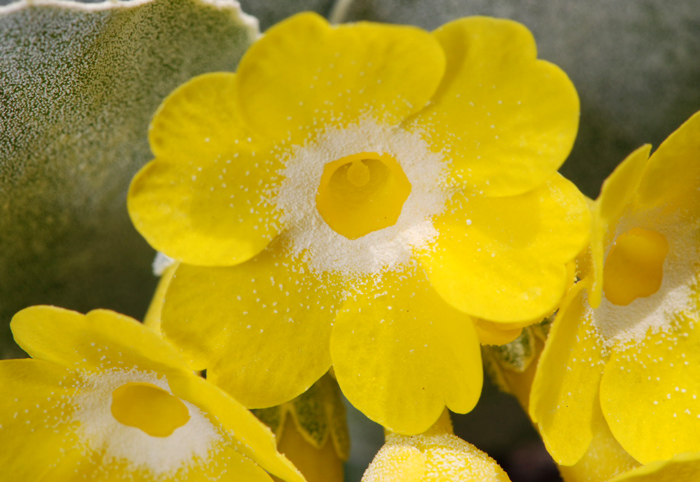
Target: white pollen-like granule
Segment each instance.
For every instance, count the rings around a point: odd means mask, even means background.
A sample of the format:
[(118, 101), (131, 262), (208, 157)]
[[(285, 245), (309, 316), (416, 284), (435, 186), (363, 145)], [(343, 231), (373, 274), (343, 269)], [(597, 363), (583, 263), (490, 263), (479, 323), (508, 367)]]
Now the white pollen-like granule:
[(111, 461), (125, 463), (133, 470), (145, 470), (155, 475), (169, 474), (186, 468), (195, 461), (200, 463), (208, 459), (217, 449), (223, 438), (219, 431), (197, 407), (186, 401), (180, 400), (188, 409), (190, 418), (186, 424), (178, 428), (168, 437), (153, 437), (138, 428), (125, 425), (116, 420), (111, 412), (112, 392), (121, 385), (134, 382), (149, 383), (171, 393), (167, 382), (152, 373), (133, 370), (112, 370), (95, 373), (85, 372), (82, 382), (71, 402), (74, 407), (73, 421), (79, 423), (77, 433), (82, 442), (92, 451), (104, 454), (107, 463)]
[[(346, 276), (371, 275), (408, 263), (416, 250), (427, 249), (437, 233), (431, 218), (443, 211), (449, 198), (445, 183), (448, 161), (443, 154), (432, 151), (420, 132), (410, 132), (399, 127), (382, 125), (368, 118), (348, 127), (327, 129), (312, 142), (300, 147), (294, 147), (281, 159), (285, 166), (281, 173), (284, 179), (271, 201), (281, 212), (281, 220), (287, 231), (283, 235), (288, 249), (294, 257), (301, 256), (309, 268), (318, 273), (335, 272)], [(329, 227), (317, 210), (316, 197), (325, 164), (353, 154), (363, 152), (391, 155), (400, 165), (411, 185), (411, 192), (395, 225), (378, 230), (354, 240), (342, 236)]]
[[(628, 343), (640, 343), (649, 332), (656, 333), (669, 330), (685, 317), (690, 317), (691, 321), (700, 321), (697, 303), (697, 293), (700, 274), (700, 252), (698, 248), (700, 231), (700, 223), (696, 219), (692, 222), (659, 214), (646, 212), (636, 215), (631, 215), (622, 220), (616, 229), (615, 239), (633, 228), (638, 227), (663, 234), (668, 241), (669, 251), (663, 265), (663, 274), (662, 283), (658, 291), (650, 296), (637, 298), (626, 306), (619, 306), (612, 303), (603, 296), (599, 308), (591, 310), (592, 323), (606, 348), (624, 348)], [(612, 246), (608, 246), (605, 251), (607, 256)]]

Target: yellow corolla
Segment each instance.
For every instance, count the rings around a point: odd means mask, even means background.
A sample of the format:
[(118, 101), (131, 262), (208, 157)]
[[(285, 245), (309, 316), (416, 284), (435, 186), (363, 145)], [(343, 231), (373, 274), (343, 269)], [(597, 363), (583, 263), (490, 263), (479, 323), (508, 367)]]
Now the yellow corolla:
[[(555, 460), (564, 465), (574, 465), (584, 456), (600, 423), (605, 424), (622, 448), (641, 464), (667, 460), (681, 453), (700, 451), (700, 309), (698, 305), (700, 274), (700, 116), (699, 112), (680, 127), (649, 157), (649, 145), (638, 149), (621, 164), (604, 184), (594, 208), (591, 248), (593, 271), (567, 294), (551, 331), (534, 379), (530, 403), (530, 412)], [(605, 421), (596, 421), (601, 411)]]
[(361, 482), (510, 482), (509, 478), (500, 466), (484, 452), (454, 435), (448, 413), (444, 412), (436, 424), (425, 433), (419, 435), (409, 436), (392, 433), (387, 433), (385, 445), (379, 451), (363, 476)]
[(23, 310), (14, 316), (11, 326), (16, 341), (33, 359), (0, 361), (0, 470), (3, 479), (22, 482), (92, 480), (108, 481), (127, 480), (162, 482), (218, 480), (225, 481), (272, 481), (266, 470), (288, 481), (303, 482), (303, 478), (289, 461), (276, 451), (273, 434), (247, 410), (227, 394), (193, 373), (177, 351), (157, 334), (132, 318), (105, 310), (96, 310), (85, 315), (55, 307), (38, 306)]
[(538, 59), (531, 32), (513, 21), (476, 17), (454, 21), (431, 33), (411, 27), (362, 23), (332, 27), (316, 14), (300, 14), (270, 29), (245, 55), (236, 74), (215, 72), (193, 79), (168, 97), (153, 119), (149, 138), (155, 157), (133, 180), (127, 204), (136, 229), (158, 250), (180, 262), (169, 285), (162, 310), (164, 336), (178, 345), (195, 370), (207, 369), (207, 377), (251, 408), (277, 405), (296, 397), (334, 366), (338, 382), (350, 401), (375, 421), (401, 433), (423, 433), (446, 407), (462, 413), (473, 409), (483, 384), (478, 339), (504, 343), (516, 337), (521, 327), (554, 311), (568, 283), (566, 265), (587, 243), (589, 218), (584, 200), (575, 187), (556, 172), (570, 151), (578, 126), (579, 98), (567, 76), (556, 66)]

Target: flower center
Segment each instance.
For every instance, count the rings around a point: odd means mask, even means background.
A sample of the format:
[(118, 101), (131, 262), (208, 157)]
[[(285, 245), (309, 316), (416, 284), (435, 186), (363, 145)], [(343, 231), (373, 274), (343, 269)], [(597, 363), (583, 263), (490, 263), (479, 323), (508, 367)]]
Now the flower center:
[(657, 232), (638, 228), (634, 228), (618, 237), (606, 258), (604, 269), (603, 289), (606, 297), (610, 302), (616, 305), (626, 306), (638, 298), (650, 296), (658, 291), (662, 283), (663, 275), (663, 265), (669, 250), (668, 242), (665, 236)]
[(147, 383), (127, 383), (115, 389), (112, 393), (112, 401), (111, 410), (112, 414), (117, 421), (125, 425), (138, 428), (149, 435), (156, 437), (168, 437), (178, 428), (186, 424), (190, 418), (189, 411), (180, 399), (170, 394), (157, 386)]
[(334, 231), (351, 240), (359, 238), (369, 233), (394, 225), (400, 216), (403, 205), (411, 192), (411, 184), (398, 162), (390, 155), (364, 152), (341, 158), (325, 165), (316, 196), (316, 208), (325, 221)]

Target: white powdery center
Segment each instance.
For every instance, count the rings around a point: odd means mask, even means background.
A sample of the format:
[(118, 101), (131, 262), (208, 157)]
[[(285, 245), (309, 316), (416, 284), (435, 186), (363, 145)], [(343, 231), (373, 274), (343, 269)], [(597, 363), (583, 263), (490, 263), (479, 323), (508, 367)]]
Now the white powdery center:
[[(612, 303), (603, 296), (599, 307), (592, 311), (592, 323), (606, 348), (624, 349), (629, 343), (641, 343), (649, 333), (667, 332), (681, 321), (689, 318), (691, 325), (700, 321), (697, 296), (700, 255), (698, 248), (698, 236), (700, 232), (700, 224), (697, 220), (690, 223), (660, 214), (645, 213), (639, 217), (630, 216), (617, 226), (615, 238), (638, 226), (664, 235), (668, 242), (669, 250), (663, 265), (663, 274), (662, 283), (658, 291), (649, 296), (637, 298), (626, 306), (619, 306)], [(606, 257), (612, 247), (607, 246)]]
[[(445, 184), (448, 162), (442, 154), (431, 151), (428, 144), (419, 132), (409, 132), (399, 127), (382, 125), (371, 119), (364, 119), (356, 124), (342, 128), (329, 128), (309, 144), (295, 148), (282, 159), (286, 167), (280, 172), (284, 179), (272, 201), (281, 212), (281, 220), (287, 231), (284, 236), (292, 256), (302, 256), (308, 267), (317, 273), (334, 272), (347, 276), (373, 275), (409, 262), (414, 251), (427, 248), (436, 235), (431, 218), (443, 211), (449, 198)], [(411, 192), (404, 204), (400, 216), (394, 225), (375, 231), (353, 240), (346, 238), (329, 227), (317, 210), (316, 197), (325, 164), (342, 158), (363, 152), (391, 155), (400, 165), (411, 185)]]
[(79, 423), (78, 435), (83, 443), (91, 450), (97, 452), (103, 451), (107, 463), (111, 461), (126, 463), (129, 468), (135, 470), (145, 470), (155, 475), (173, 473), (186, 468), (197, 458), (200, 462), (208, 459), (216, 450), (223, 437), (204, 414), (195, 406), (185, 400), (180, 401), (187, 407), (190, 417), (186, 424), (178, 428), (168, 437), (153, 437), (138, 428), (125, 425), (116, 420), (111, 412), (112, 394), (115, 389), (127, 383), (149, 383), (171, 393), (167, 382), (154, 374), (133, 370), (112, 370), (95, 373), (87, 373), (83, 375), (83, 382), (72, 402), (75, 408), (72, 420)]

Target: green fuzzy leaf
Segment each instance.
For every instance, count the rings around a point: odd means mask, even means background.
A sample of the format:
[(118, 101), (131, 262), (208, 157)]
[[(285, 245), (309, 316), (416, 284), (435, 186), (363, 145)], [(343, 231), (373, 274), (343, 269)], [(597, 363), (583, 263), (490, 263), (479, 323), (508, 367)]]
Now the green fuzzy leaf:
[(149, 270), (153, 252), (131, 226), (125, 203), (127, 187), (134, 173), (151, 158), (147, 140), (148, 125), (154, 111), (169, 92), (195, 75), (211, 71), (233, 71), (245, 50), (258, 35), (257, 21), (240, 13), (237, 3), (229, 0), (150, 0), (88, 4), (39, 0), (18, 2), (0, 9), (0, 247), (0, 339), (6, 340), (0, 356), (16, 356), (19, 352), (9, 344), (8, 321), (16, 311), (31, 304), (54, 304), (83, 311), (99, 307), (115, 309), (141, 318), (157, 282)]

